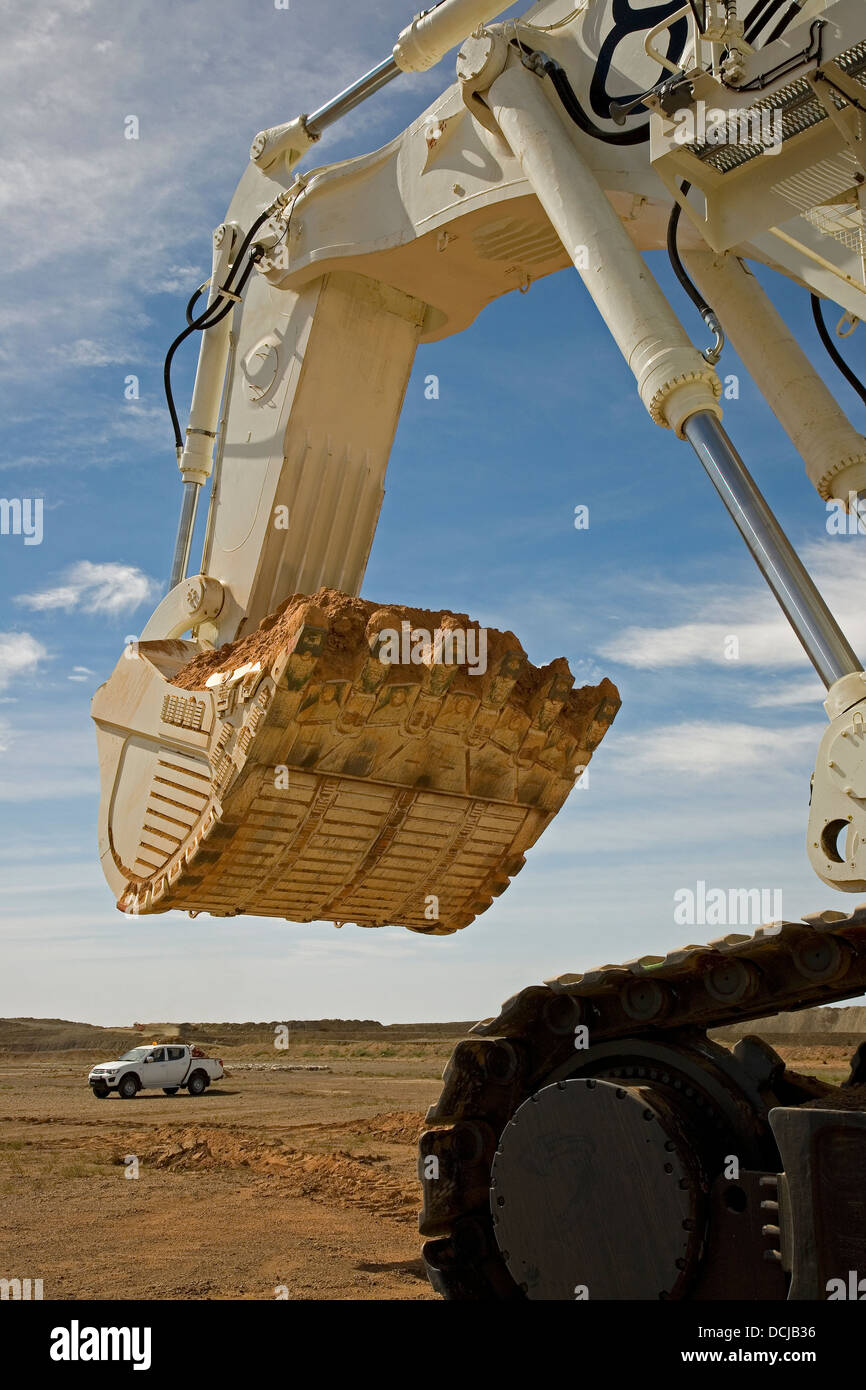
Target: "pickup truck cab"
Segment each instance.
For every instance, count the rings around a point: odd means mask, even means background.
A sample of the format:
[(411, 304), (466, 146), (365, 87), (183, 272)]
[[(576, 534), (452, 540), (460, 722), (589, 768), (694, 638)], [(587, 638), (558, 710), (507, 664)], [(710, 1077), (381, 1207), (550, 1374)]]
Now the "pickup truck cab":
[(152, 1044), (133, 1048), (117, 1061), (95, 1066), (89, 1073), (88, 1081), (94, 1096), (102, 1100), (115, 1090), (123, 1099), (133, 1099), (140, 1090), (162, 1089), (166, 1095), (174, 1095), (185, 1086), (190, 1095), (200, 1096), (213, 1081), (223, 1078), (225, 1074), (221, 1060), (207, 1058), (196, 1048), (178, 1044)]

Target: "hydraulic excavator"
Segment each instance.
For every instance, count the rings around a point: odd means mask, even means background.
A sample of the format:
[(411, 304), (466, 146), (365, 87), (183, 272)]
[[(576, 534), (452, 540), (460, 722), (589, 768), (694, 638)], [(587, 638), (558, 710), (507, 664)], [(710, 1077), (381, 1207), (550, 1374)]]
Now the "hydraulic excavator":
[[(500, 0), (443, 0), (411, 21), (386, 59), (324, 107), (259, 133), (225, 220), (214, 232), (212, 277), (193, 297), (165, 365), (168, 399), (184, 492), (169, 593), (93, 699), (102, 781), (100, 849), (105, 875), (123, 913), (245, 914), (405, 927), (434, 936), (464, 928), (503, 891), (563, 802), (614, 718), (620, 699), (610, 682), (577, 690), (565, 660), (535, 669), (514, 634), (485, 631), (460, 613), (421, 613), (358, 598), (383, 496), (385, 470), (416, 348), (460, 331), (494, 298), (573, 267), (632, 370), (651, 420), (692, 448), (827, 689), (827, 723), (812, 784), (806, 849), (820, 879), (844, 894), (866, 891), (866, 674), (724, 429), (718, 361), (729, 337), (802, 459), (818, 493), (859, 521), (866, 494), (865, 443), (748, 267), (767, 266), (810, 293), (820, 338), (862, 398), (866, 393), (826, 323), (824, 305), (841, 311), (840, 338), (866, 316), (866, 11), (860, 0), (539, 0), (523, 18), (503, 20)], [(435, 1289), (455, 1299), (826, 1299), (866, 1290), (866, 1062), (859, 1051), (841, 1088), (796, 1074), (757, 1036), (725, 1048), (708, 1035), (723, 1026), (857, 996), (866, 989), (866, 905), (555, 979), (520, 993), (457, 1047), (420, 1143), (424, 1254)], [(457, 47), (457, 80), (403, 133), (377, 152), (297, 173), (327, 128), (400, 75), (427, 71)], [(705, 325), (709, 345), (693, 344), (641, 253), (664, 248)], [(198, 333), (201, 350), (187, 429), (182, 432), (170, 387), (174, 353)], [(201, 568), (189, 572), (200, 495), (210, 485)]]

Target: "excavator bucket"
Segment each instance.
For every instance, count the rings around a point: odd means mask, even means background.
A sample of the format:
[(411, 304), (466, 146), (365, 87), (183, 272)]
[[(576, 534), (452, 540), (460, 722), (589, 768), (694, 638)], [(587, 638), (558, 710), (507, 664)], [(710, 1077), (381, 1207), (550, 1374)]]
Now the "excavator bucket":
[(621, 705), (610, 681), (577, 689), (564, 658), (540, 669), (531, 665), (514, 635), (481, 628), (464, 616), (385, 607), (331, 590), (290, 598), (248, 637), (210, 653), (187, 641), (144, 641), (130, 646), (94, 699), (101, 771), (100, 851), (106, 876), (124, 913), (147, 914), (178, 910), (378, 926), (393, 924), (436, 936), (465, 928), (501, 894), (582, 773)]

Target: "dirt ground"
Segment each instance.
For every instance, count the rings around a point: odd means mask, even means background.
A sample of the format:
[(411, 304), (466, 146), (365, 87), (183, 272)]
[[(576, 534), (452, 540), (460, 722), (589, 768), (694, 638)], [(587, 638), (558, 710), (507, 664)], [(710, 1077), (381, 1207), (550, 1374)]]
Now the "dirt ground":
[[(145, 1092), (132, 1101), (93, 1099), (85, 1080), (91, 1064), (109, 1060), (142, 1037), (126, 1036), (121, 1048), (102, 1045), (26, 1052), (0, 1046), (0, 1277), (43, 1279), (44, 1299), (207, 1299), (421, 1300), (434, 1298), (420, 1259), (415, 1144), (427, 1108), (439, 1094), (442, 1070), (463, 1028), (453, 1024), (424, 1037), (418, 1030), (371, 1031), (358, 1024), (348, 1036), (294, 1033), (289, 1050), (276, 1054), (267, 1037), (208, 1048), (222, 1058), (230, 1075), (200, 1098)], [(838, 1083), (847, 1073), (848, 1047), (803, 1045), (779, 1050), (799, 1069)], [(326, 1066), (325, 1072), (272, 1068)], [(41, 1037), (29, 1020), (27, 1038)]]
[[(0, 1277), (43, 1278), (45, 1299), (116, 1298), (199, 1299), (433, 1299), (420, 1259), (415, 1143), (426, 1109), (438, 1095), (441, 1071), (452, 1045), (438, 1041), (418, 1058), (325, 1058), (330, 1072), (238, 1071), (199, 1098), (142, 1093), (133, 1101), (94, 1099), (85, 1083), (89, 1065), (105, 1058), (0, 1057)], [(138, 1159), (138, 1178), (125, 1176), (135, 1169), (128, 1156)]]

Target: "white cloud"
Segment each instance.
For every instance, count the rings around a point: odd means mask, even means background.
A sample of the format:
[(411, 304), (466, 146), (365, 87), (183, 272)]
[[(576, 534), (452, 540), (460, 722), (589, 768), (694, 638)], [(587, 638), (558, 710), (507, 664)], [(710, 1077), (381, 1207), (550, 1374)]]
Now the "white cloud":
[[(664, 626), (632, 625), (601, 646), (600, 651), (605, 658), (639, 669), (661, 669), (706, 663), (730, 667), (735, 661), (739, 666), (778, 669), (801, 665), (804, 659), (802, 648), (768, 590), (759, 588), (757, 575), (754, 587), (740, 589), (696, 588), (680, 595), (677, 604), (698, 609), (692, 621)], [(866, 547), (830, 538), (804, 548), (803, 558), (817, 585), (855, 650), (866, 654), (866, 606), (861, 602), (866, 580)], [(805, 703), (805, 697), (768, 703)]]
[(52, 354), (62, 359), (66, 366), (99, 367), (121, 364), (129, 361), (130, 356), (129, 352), (105, 347), (89, 339), (81, 338), (72, 343), (58, 346)]
[(0, 637), (0, 689), (6, 689), (15, 677), (34, 673), (40, 662), (48, 656), (44, 646), (28, 633), (1, 632)]
[(0, 471), (9, 471), (14, 470), (25, 471), (58, 463), (57, 458), (53, 459), (46, 455), (29, 454), (6, 459), (0, 463)]
[(122, 438), (129, 439), (142, 443), (155, 443), (170, 452), (172, 445), (171, 428), (166, 407), (161, 403), (157, 406), (145, 406), (138, 402), (124, 402), (122, 409), (113, 412), (111, 420), (106, 429), (106, 438)]
[(699, 662), (728, 666), (733, 658), (725, 653), (731, 650), (730, 644), (733, 638), (737, 644), (737, 660), (746, 665), (778, 666), (791, 664), (797, 649), (796, 642), (786, 627), (774, 621), (759, 623), (741, 620), (732, 612), (730, 621), (726, 623), (699, 621), (663, 627), (631, 626), (602, 646), (602, 655), (628, 666), (644, 669), (689, 666)]
[(165, 274), (151, 282), (150, 288), (154, 293), (181, 294), (185, 292), (188, 296), (202, 281), (202, 270), (200, 266), (192, 265), (172, 265), (166, 268)]
[(750, 702), (754, 708), (788, 708), (804, 705), (817, 710), (826, 696), (826, 690), (817, 678), (813, 680), (789, 683), (784, 680), (779, 681), (771, 688), (763, 690), (753, 696)]
[(749, 769), (785, 767), (804, 749), (817, 749), (822, 727), (818, 723), (775, 729), (740, 723), (705, 722), (696, 720), (674, 725), (651, 728), (641, 733), (620, 737), (612, 747), (611, 757), (636, 774), (648, 772), (705, 777)]
[(67, 569), (62, 585), (19, 597), (18, 601), (36, 611), (64, 610), (117, 615), (134, 609), (153, 596), (158, 588), (157, 583), (136, 567), (114, 563), (92, 563), (84, 560)]
[[(92, 802), (98, 793), (99, 781), (93, 734), (90, 728), (64, 726), (62, 713), (55, 712), (54, 719), (41, 715), (37, 718), (23, 714), (13, 727), (6, 728), (6, 748), (0, 767), (0, 803), (22, 804), (85, 798)], [(60, 739), (56, 734), (60, 728), (63, 732)]]
[[(381, 0), (374, 15), (347, 6), (335, 31), (333, 6), (254, 6), (239, 27), (233, 0), (209, 0), (206, 7), (157, 1), (149, 7), (92, 5), (91, 0), (53, 0), (50, 13), (42, 7), (23, 8), (0, 55), (0, 85), (7, 100), (0, 196), (6, 233), (4, 312), (20, 318), (21, 338), (9, 360), (9, 371), (24, 376), (35, 359), (57, 371), (142, 358), (142, 345), (136, 318), (151, 293), (180, 293), (178, 309), (210, 267), (211, 235), (247, 165), (249, 144), (258, 130), (315, 108), (377, 62), (410, 14), (402, 0)], [(326, 162), (335, 141), (349, 137), (360, 155), (397, 132), (388, 126), (388, 109), (406, 100), (411, 82), (417, 112), (454, 77), (444, 70), (413, 78), (380, 95), (317, 148), (317, 161)], [(45, 295), (45, 188), (64, 209), (63, 231), (53, 250), (65, 276), (62, 305)], [(201, 119), (202, 90), (221, 94), (207, 121)], [(139, 139), (126, 138), (124, 123), (129, 114), (139, 118)], [(173, 37), (168, 46), (159, 37), (167, 25)], [(229, 31), (237, 40), (226, 46), (219, 37)], [(51, 351), (72, 338), (72, 351)]]

